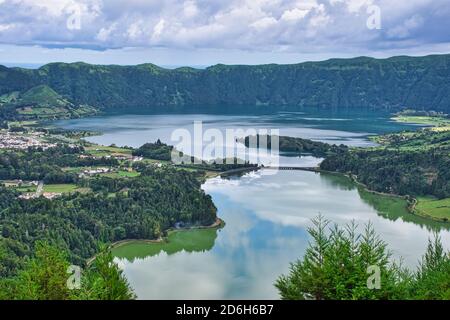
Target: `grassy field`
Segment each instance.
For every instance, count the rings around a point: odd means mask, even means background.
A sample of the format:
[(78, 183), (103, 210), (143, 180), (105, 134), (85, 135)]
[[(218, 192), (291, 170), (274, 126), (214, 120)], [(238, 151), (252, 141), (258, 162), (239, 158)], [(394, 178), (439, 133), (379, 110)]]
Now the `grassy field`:
[(92, 167), (66, 167), (61, 169), (66, 172), (71, 172), (78, 173), (91, 168)]
[(123, 171), (121, 170), (117, 172), (107, 173), (102, 175), (108, 177), (113, 178), (117, 178), (128, 177), (132, 177), (130, 178), (136, 177), (140, 175), (140, 173), (135, 171), (130, 172), (128, 171)]
[(90, 146), (85, 149), (91, 154), (91, 155), (99, 157), (103, 156), (107, 156), (112, 154), (131, 155), (133, 150), (124, 148), (108, 146), (94, 145), (95, 146)]
[(37, 122), (39, 121), (33, 120), (25, 121), (13, 121), (9, 122), (9, 126), (14, 127), (12, 126), (24, 127), (35, 126), (39, 123)]
[(19, 113), (25, 115), (32, 115), (44, 117), (49, 116), (56, 116), (66, 114), (68, 113), (66, 109), (58, 107), (53, 108), (47, 107), (36, 107), (34, 108), (28, 107), (19, 110)]
[(420, 116), (397, 116), (393, 118), (392, 119), (398, 122), (416, 124), (424, 125), (434, 127), (430, 130), (442, 132), (440, 131), (446, 131), (450, 130), (450, 119), (443, 117)]
[(24, 187), (20, 187), (16, 188), (17, 191), (27, 193), (31, 193), (36, 192), (37, 188), (36, 186), (22, 186)]
[(440, 200), (432, 198), (419, 198), (416, 207), (416, 212), (420, 215), (428, 216), (437, 219), (441, 220), (450, 221), (450, 198)]
[[(86, 191), (74, 184), (44, 184), (44, 192), (57, 193), (67, 193), (75, 191), (79, 191), (81, 192)], [(17, 191), (27, 193), (31, 193), (36, 192), (37, 188), (36, 186), (23, 186), (15, 188)]]
[(435, 127), (434, 127), (430, 130), (437, 132), (439, 132), (450, 131), (450, 125), (447, 126)]
[(44, 192), (59, 193), (66, 193), (75, 191), (78, 187), (74, 184), (48, 184), (44, 185)]
[[(442, 150), (450, 150), (450, 131), (440, 130), (434, 130), (426, 129), (428, 130), (423, 130), (404, 132), (371, 137), (371, 140), (381, 145), (373, 148), (374, 149), (385, 150), (392, 150), (408, 152), (413, 151)], [(432, 129), (441, 129), (441, 127), (435, 127)]]

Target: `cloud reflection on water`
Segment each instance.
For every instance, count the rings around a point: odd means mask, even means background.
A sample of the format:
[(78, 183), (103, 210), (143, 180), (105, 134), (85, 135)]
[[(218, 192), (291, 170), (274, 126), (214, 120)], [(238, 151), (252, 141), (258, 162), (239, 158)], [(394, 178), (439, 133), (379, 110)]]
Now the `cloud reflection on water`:
[[(291, 172), (281, 171), (274, 175), (265, 175), (263, 170), (238, 178), (225, 179), (217, 178), (208, 180), (203, 187), (211, 195), (218, 209), (218, 215), (226, 221), (226, 226), (219, 233), (214, 246), (211, 251), (187, 253), (183, 251), (169, 256), (163, 252), (156, 256), (143, 259), (137, 259), (132, 263), (125, 260), (120, 261), (131, 284), (140, 298), (195, 299), (260, 299), (279, 298), (272, 282), (281, 274), (288, 270), (289, 263), (296, 260), (303, 254), (309, 240), (306, 229), (310, 224), (310, 219), (315, 217), (320, 213), (330, 220), (342, 225), (354, 220), (361, 225), (371, 221), (377, 231), (389, 245), (396, 258), (403, 256), (406, 265), (415, 266), (419, 258), (425, 250), (427, 239), (431, 236), (431, 232), (417, 224), (406, 222), (401, 219), (390, 220), (378, 215), (374, 208), (361, 199), (357, 189), (346, 184), (346, 180), (331, 176), (295, 171)], [(450, 248), (450, 231), (441, 229), (440, 234), (446, 248)]]

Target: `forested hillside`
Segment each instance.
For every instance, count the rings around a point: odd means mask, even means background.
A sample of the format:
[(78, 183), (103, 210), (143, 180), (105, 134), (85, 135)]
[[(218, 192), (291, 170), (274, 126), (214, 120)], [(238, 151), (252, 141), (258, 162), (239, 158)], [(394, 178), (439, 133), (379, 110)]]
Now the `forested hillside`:
[(367, 185), (370, 189), (382, 192), (404, 195), (420, 196), (429, 195), (442, 199), (450, 197), (450, 131), (436, 132), (429, 130), (423, 130), (416, 132), (407, 132), (383, 136), (378, 140), (383, 146), (378, 148), (366, 149), (353, 149), (343, 153), (327, 157), (320, 165), (322, 170), (335, 171), (355, 175), (359, 181)]
[(0, 67), (0, 96), (4, 95), (2, 108), (11, 103), (7, 101), (12, 93), (16, 93), (19, 102), (24, 93), (35, 87), (44, 85), (59, 102), (65, 99), (76, 105), (86, 105), (104, 109), (116, 107), (134, 108), (179, 107), (196, 105), (211, 106), (223, 105), (230, 106), (242, 105), (259, 107), (268, 106), (297, 106), (373, 108), (395, 110), (405, 108), (450, 112), (450, 55), (437, 55), (417, 58), (407, 57), (397, 57), (381, 60), (363, 57), (352, 59), (336, 59), (320, 62), (309, 62), (291, 65), (280, 65), (238, 66), (216, 65), (203, 70), (188, 68), (166, 69), (150, 64), (134, 66), (106, 66), (81, 63), (66, 64), (62, 63), (52, 63), (35, 70)]
[[(195, 173), (171, 167), (158, 168), (148, 163), (136, 163), (132, 175), (122, 175), (118, 173), (89, 176), (74, 173), (100, 165), (111, 168), (120, 166), (117, 159), (102, 157), (93, 157), (86, 154), (82, 146), (72, 147), (60, 145), (46, 150), (33, 148), (23, 151), (3, 150), (0, 154), (0, 220), (0, 278), (16, 275), (33, 255), (35, 244), (40, 241), (47, 242), (67, 252), (69, 262), (81, 265), (98, 252), (100, 243), (106, 244), (125, 239), (156, 239), (164, 235), (166, 230), (178, 223), (188, 226), (203, 225), (211, 225), (216, 219), (216, 209), (210, 197), (200, 187), (201, 183)], [(41, 179), (47, 187), (52, 187), (46, 183), (57, 183), (60, 188), (60, 194), (55, 198), (35, 197), (21, 198), (28, 187), (23, 188), (8, 186), (9, 179), (21, 179), (26, 180)], [(71, 183), (79, 189), (69, 192), (64, 192), (62, 183)]]

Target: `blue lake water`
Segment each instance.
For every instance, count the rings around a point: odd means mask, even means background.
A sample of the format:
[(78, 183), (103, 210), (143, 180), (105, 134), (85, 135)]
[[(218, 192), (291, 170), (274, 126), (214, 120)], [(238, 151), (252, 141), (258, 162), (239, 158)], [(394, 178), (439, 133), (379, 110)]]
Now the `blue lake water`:
[(223, 131), (227, 129), (279, 129), (281, 135), (299, 137), (336, 144), (345, 144), (355, 146), (369, 146), (373, 144), (366, 137), (377, 134), (404, 130), (413, 126), (395, 122), (391, 120), (388, 114), (377, 112), (363, 112), (359, 111), (332, 112), (327, 110), (308, 109), (300, 112), (281, 112), (273, 114), (237, 114), (232, 115), (214, 114), (138, 114), (120, 113), (107, 116), (99, 116), (88, 118), (55, 121), (55, 125), (69, 129), (90, 130), (102, 131), (103, 135), (87, 138), (90, 141), (105, 145), (114, 143), (122, 146), (126, 145), (134, 147), (138, 147), (147, 142), (152, 142), (160, 139), (164, 142), (173, 144), (171, 137), (174, 130), (185, 128), (193, 134), (193, 121), (202, 121), (204, 130), (211, 129), (218, 129)]
[[(309, 237), (306, 230), (312, 219), (320, 214), (340, 226), (355, 220), (361, 227), (370, 221), (380, 235), (388, 244), (396, 259), (403, 258), (406, 265), (414, 268), (425, 250), (428, 238), (436, 232), (440, 235), (446, 248), (450, 248), (450, 226), (426, 220), (407, 213), (405, 207), (398, 202), (376, 197), (358, 188), (344, 177), (300, 171), (277, 171), (265, 169), (238, 177), (209, 179), (202, 187), (210, 195), (218, 209), (218, 215), (226, 222), (226, 226), (217, 232), (217, 236), (209, 248), (191, 252), (181, 251), (169, 254), (163, 251), (153, 256), (117, 260), (140, 299), (269, 299), (279, 297), (273, 283), (279, 275), (288, 271), (289, 263), (301, 257), (308, 243)], [(235, 115), (205, 114), (172, 114), (168, 115), (142, 114), (120, 114), (83, 119), (57, 121), (57, 125), (65, 128), (103, 131), (102, 136), (88, 137), (90, 141), (106, 145), (110, 144), (136, 146), (159, 139), (169, 144), (172, 131), (181, 128), (192, 129), (193, 121), (202, 120), (204, 128), (215, 128), (223, 131), (228, 128), (278, 128), (281, 134), (334, 143), (342, 143), (354, 146), (371, 146), (368, 136), (381, 133), (399, 131), (410, 127), (390, 121), (387, 114), (370, 113), (328, 112), (321, 110), (307, 110), (299, 112), (284, 112), (273, 114), (239, 114)], [(317, 163), (317, 159), (310, 157), (293, 158), (283, 157), (282, 163), (306, 164)]]

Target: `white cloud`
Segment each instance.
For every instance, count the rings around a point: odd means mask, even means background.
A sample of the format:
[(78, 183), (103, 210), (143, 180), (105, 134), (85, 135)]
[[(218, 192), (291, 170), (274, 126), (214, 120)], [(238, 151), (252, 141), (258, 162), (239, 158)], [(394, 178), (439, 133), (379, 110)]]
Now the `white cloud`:
[(135, 39), (142, 35), (143, 31), (142, 20), (141, 22), (140, 20), (133, 23), (128, 27), (127, 34), (131, 39)]
[(410, 36), (411, 32), (412, 31), (418, 28), (423, 25), (424, 21), (424, 19), (419, 15), (414, 15), (414, 16), (404, 21), (402, 24), (392, 28), (388, 30), (387, 34), (389, 37), (396, 38), (405, 38), (409, 36)]
[(0, 24), (0, 32), (9, 30), (10, 29), (14, 27), (14, 25), (12, 24)]
[(358, 13), (372, 4), (374, 2), (371, 0), (347, 0), (346, 2), (348, 10), (351, 13)]
[(39, 1), (27, 0), (23, 0), (19, 2), (21, 3), (25, 6), (41, 8), (45, 10), (47, 14), (51, 15), (52, 16), (58, 16), (62, 14), (65, 9), (69, 6), (79, 4), (77, 5), (81, 5), (81, 3), (77, 3), (76, 1), (70, 0), (47, 0)]
[(282, 20), (291, 21), (295, 21), (303, 19), (309, 12), (309, 10), (304, 10), (296, 8), (293, 9), (284, 11), (282, 16), (281, 18)]
[(165, 21), (162, 17), (162, 19), (160, 19), (158, 23), (154, 26), (153, 31), (153, 36), (154, 38), (158, 38), (162, 33), (165, 27)]
[(264, 29), (272, 26), (276, 24), (277, 22), (277, 20), (275, 18), (271, 17), (265, 17), (263, 18), (258, 20), (249, 25), (250, 26), (257, 29)]
[(183, 5), (184, 6), (183, 11), (185, 16), (189, 18), (194, 17), (198, 14), (199, 10), (195, 1), (189, 0), (190, 1), (185, 1)]
[(105, 28), (101, 28), (95, 37), (99, 40), (103, 42), (108, 41), (106, 40), (110, 39), (111, 34), (116, 30), (117, 24), (118, 23), (114, 23), (109, 26)]
[[(99, 49), (137, 47), (147, 48), (160, 47), (175, 49), (234, 50), (248, 50), (254, 52), (301, 52), (305, 53), (330, 52), (355, 52), (385, 50), (396, 48), (411, 48), (433, 43), (440, 44), (450, 43), (450, 22), (447, 18), (450, 13), (450, 5), (448, 0), (230, 0), (205, 1), (201, 0), (44, 0), (0, 0), (0, 42), (4, 44), (92, 48)], [(366, 26), (368, 5), (380, 5), (383, 30), (369, 30)], [(71, 14), (69, 8), (78, 6), (80, 13), (81, 30), (70, 30), (67, 26), (67, 20)]]

